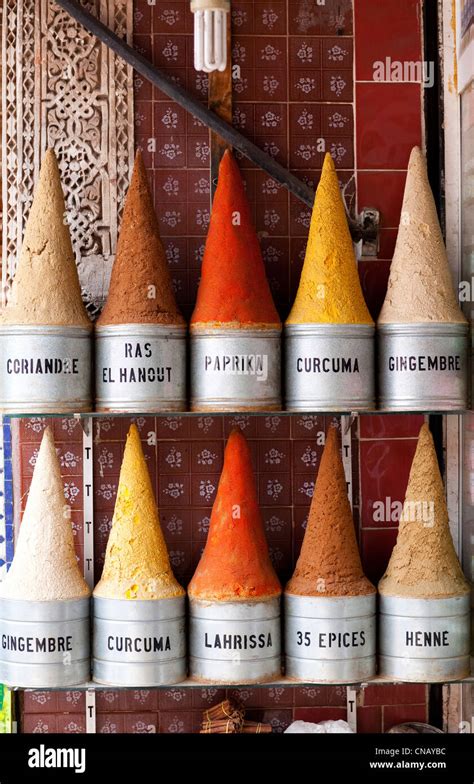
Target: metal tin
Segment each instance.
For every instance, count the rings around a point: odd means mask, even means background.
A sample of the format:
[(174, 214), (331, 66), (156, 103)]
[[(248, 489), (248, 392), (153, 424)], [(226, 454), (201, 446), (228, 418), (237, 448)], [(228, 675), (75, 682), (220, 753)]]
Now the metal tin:
[(348, 324), (291, 324), (285, 326), (285, 373), (286, 409), (293, 411), (362, 411), (371, 410), (375, 408), (374, 369), (374, 327), (370, 325)]
[(467, 407), (468, 326), (464, 324), (434, 324), (415, 323), (411, 324), (383, 324), (378, 327), (378, 369), (379, 403), (380, 408), (387, 411), (462, 410)]
[(379, 666), (380, 674), (386, 677), (408, 681), (442, 682), (460, 679), (470, 675), (470, 599), (469, 595), (437, 599), (421, 599), (380, 595), (379, 636)]
[(186, 674), (185, 600), (183, 596), (168, 599), (146, 600), (117, 600), (99, 597), (93, 599), (93, 681), (105, 684), (134, 687), (149, 687), (172, 684), (185, 680)]
[(217, 329), (191, 329), (191, 411), (277, 410), (281, 409), (281, 329), (230, 329), (221, 328)]
[(75, 413), (91, 410), (91, 333), (87, 328), (61, 326), (7, 325), (0, 328), (0, 409), (12, 413)]
[(100, 411), (124, 411), (137, 412), (182, 411), (186, 409), (186, 326), (144, 324), (122, 324), (95, 328), (95, 363), (96, 409)]
[(80, 684), (89, 680), (90, 668), (89, 612), (90, 606), (89, 598), (72, 600), (54, 601), (33, 601), (0, 599), (0, 681), (11, 686), (26, 688), (60, 688)]
[(207, 602), (190, 598), (190, 676), (200, 680), (227, 683), (260, 683), (280, 677), (281, 667), (280, 598), (276, 597), (264, 601), (246, 602)]
[(294, 679), (309, 682), (353, 683), (367, 680), (376, 674), (376, 593), (365, 596), (330, 597), (304, 596), (284, 593), (286, 675)]

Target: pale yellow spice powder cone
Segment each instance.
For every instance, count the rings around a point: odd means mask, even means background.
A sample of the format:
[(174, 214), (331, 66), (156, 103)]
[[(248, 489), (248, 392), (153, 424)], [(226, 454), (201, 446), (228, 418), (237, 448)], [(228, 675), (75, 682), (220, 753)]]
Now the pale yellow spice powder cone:
[(185, 592), (174, 577), (160, 523), (150, 478), (136, 425), (132, 425), (128, 434), (121, 469), (111, 531), (108, 540), (102, 577), (93, 592), (94, 596), (114, 599), (151, 600), (183, 596)]

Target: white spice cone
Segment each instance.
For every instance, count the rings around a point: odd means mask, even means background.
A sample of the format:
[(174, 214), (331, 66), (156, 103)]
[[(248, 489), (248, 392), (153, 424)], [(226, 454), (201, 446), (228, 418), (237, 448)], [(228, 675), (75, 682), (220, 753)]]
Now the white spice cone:
[(35, 467), (25, 510), (15, 550), (13, 562), (5, 579), (0, 585), (0, 598), (35, 601), (51, 601), (75, 599), (90, 596), (90, 591), (81, 573), (76, 559), (70, 511), (65, 499), (59, 463), (51, 429), (47, 427), (44, 433)]

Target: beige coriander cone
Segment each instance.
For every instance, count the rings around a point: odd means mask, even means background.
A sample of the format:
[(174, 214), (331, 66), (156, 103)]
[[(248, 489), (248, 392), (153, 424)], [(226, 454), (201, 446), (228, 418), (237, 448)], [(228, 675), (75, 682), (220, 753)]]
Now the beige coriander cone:
[(0, 325), (74, 326), (93, 329), (82, 300), (80, 285), (67, 220), (67, 216), (57, 160), (52, 149), (45, 153), (26, 226), (17, 268), (7, 306), (0, 315)]

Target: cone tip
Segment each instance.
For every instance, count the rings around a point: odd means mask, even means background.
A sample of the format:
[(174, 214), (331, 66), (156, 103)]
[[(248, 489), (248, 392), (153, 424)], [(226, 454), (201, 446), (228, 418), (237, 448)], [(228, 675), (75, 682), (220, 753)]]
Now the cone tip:
[(420, 442), (433, 443), (433, 438), (429, 427), (427, 423), (423, 423), (421, 427), (419, 432), (418, 439)]
[(219, 175), (223, 172), (228, 172), (233, 169), (239, 171), (237, 163), (235, 158), (230, 148), (228, 146), (224, 152), (221, 158), (219, 166)]
[(325, 155), (323, 165), (322, 173), (334, 172), (335, 174), (335, 166), (333, 158), (329, 152), (326, 152)]
[(247, 444), (247, 441), (243, 433), (240, 428), (234, 427), (231, 431), (228, 438), (227, 443), (227, 447), (233, 443), (238, 444)]
[(57, 157), (55, 152), (53, 148), (47, 148), (41, 161), (40, 171), (40, 175), (46, 176), (50, 176), (53, 172), (59, 175), (59, 169)]

